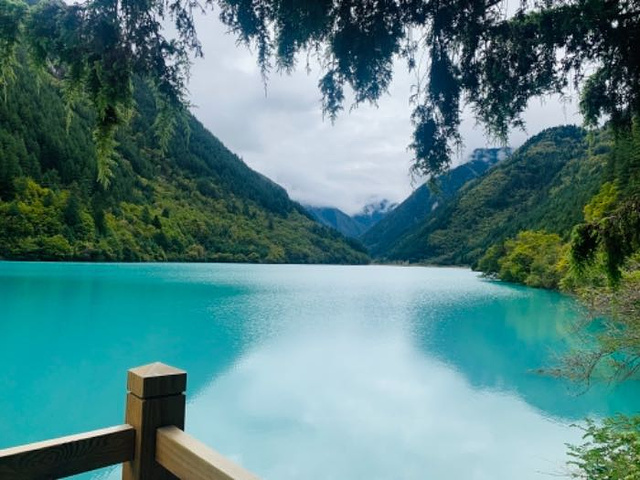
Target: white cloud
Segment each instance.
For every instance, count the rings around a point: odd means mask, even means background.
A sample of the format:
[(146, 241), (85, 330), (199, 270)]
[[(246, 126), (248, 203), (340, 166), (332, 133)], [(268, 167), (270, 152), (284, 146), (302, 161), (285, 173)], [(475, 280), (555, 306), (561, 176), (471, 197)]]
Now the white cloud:
[[(317, 68), (307, 75), (303, 64), (291, 75), (271, 74), (266, 93), (255, 58), (244, 46), (237, 46), (235, 37), (227, 33), (214, 13), (198, 21), (198, 29), (206, 57), (195, 61), (190, 86), (192, 102), (197, 106), (193, 113), (233, 151), (242, 157), (247, 164), (285, 187), (293, 199), (309, 204), (335, 206), (349, 213), (355, 213), (367, 203), (385, 198), (397, 203), (402, 200), (413, 190), (409, 173), (412, 155), (407, 149), (411, 133), (409, 98), (412, 80), (400, 63), (390, 90), (379, 102), (379, 108), (363, 104), (350, 113), (344, 112), (333, 126), (329, 121), (323, 121), (317, 85), (320, 73)], [(537, 100), (532, 101), (526, 115), (528, 133), (514, 131), (509, 142), (514, 147), (542, 129), (564, 123), (580, 123), (574, 104), (563, 105), (553, 97), (543, 105)], [(465, 148), (456, 162), (461, 162), (474, 148), (493, 146), (465, 111), (462, 132)]]
[(253, 470), (264, 479), (344, 479), (348, 478), (387, 479), (521, 479), (534, 480), (564, 471), (564, 441), (577, 440), (578, 434), (560, 422), (548, 419), (516, 396), (494, 391), (473, 389), (461, 374), (441, 363), (423, 357), (402, 337), (387, 335), (383, 340), (358, 331), (355, 336), (315, 332), (316, 342), (302, 341), (296, 337), (254, 350), (199, 393), (189, 406), (189, 413), (199, 421), (188, 424), (190, 433), (210, 445), (215, 445), (224, 455)]

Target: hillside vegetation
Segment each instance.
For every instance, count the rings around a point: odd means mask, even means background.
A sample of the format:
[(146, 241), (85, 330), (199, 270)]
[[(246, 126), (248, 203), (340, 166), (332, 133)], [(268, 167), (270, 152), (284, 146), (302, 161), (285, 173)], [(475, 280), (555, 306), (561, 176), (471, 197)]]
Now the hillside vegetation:
[(383, 256), (404, 236), (419, 225), (438, 208), (442, 208), (457, 192), (466, 183), (472, 179), (482, 176), (488, 169), (511, 154), (511, 150), (507, 148), (495, 148), (493, 149), (476, 149), (472, 154), (468, 162), (453, 169), (448, 173), (437, 178), (433, 185), (424, 184), (415, 190), (410, 196), (383, 218), (369, 230), (364, 233), (360, 239), (373, 256)]
[(567, 240), (573, 227), (583, 220), (583, 207), (597, 192), (601, 185), (610, 147), (604, 135), (600, 134), (592, 141), (588, 140), (586, 131), (573, 125), (548, 129), (531, 138), (510, 157), (482, 176), (465, 184), (452, 199), (435, 210), (422, 221), (410, 229), (378, 256), (385, 259), (442, 264), (475, 265), (491, 246), (513, 237), (522, 230), (541, 230), (559, 235), (563, 239)]
[(168, 138), (161, 130), (167, 126), (158, 120), (155, 98), (145, 83), (138, 82), (135, 88), (136, 112), (130, 124), (118, 134), (116, 151), (119, 159), (112, 167), (114, 175), (107, 189), (97, 184), (96, 149), (92, 133), (94, 121), (91, 110), (80, 105), (71, 110), (65, 107), (62, 91), (50, 76), (23, 67), (17, 70), (18, 78), (7, 89), (7, 93), (0, 103), (0, 258), (42, 260), (286, 262), (367, 263), (368, 258), (362, 247), (312, 220), (301, 206), (290, 200), (285, 190), (249, 167), (189, 114), (182, 119), (170, 118), (176, 133)]

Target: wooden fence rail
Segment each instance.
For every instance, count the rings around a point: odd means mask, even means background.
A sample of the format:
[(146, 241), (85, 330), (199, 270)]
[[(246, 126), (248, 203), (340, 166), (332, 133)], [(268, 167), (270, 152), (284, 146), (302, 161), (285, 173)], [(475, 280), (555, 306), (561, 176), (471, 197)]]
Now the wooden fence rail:
[(133, 460), (135, 429), (128, 425), (113, 427), (7, 449), (0, 451), (0, 479), (60, 478), (128, 461)]
[(258, 480), (255, 476), (184, 432), (186, 372), (160, 363), (154, 363), (132, 369), (128, 373), (125, 424), (118, 426), (26, 445), (0, 450), (0, 480), (39, 480), (65, 477), (117, 464), (123, 463), (122, 480)]

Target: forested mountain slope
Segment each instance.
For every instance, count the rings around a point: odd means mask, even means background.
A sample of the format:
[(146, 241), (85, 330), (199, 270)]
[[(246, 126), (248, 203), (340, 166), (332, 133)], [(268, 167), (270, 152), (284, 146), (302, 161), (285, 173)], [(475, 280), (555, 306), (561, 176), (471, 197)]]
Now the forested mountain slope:
[(136, 88), (136, 111), (130, 125), (118, 133), (118, 156), (111, 185), (105, 189), (96, 182), (96, 149), (92, 136), (93, 119), (89, 109), (77, 105), (68, 117), (61, 90), (50, 76), (22, 67), (0, 103), (0, 259), (23, 259), (133, 261), (189, 260), (198, 261), (363, 263), (368, 257), (358, 244), (313, 221), (301, 206), (290, 200), (285, 190), (251, 169), (202, 126), (193, 116), (188, 115), (181, 121), (171, 118), (175, 131), (166, 148), (162, 148), (161, 122), (157, 122), (155, 99), (148, 87), (140, 81)]
[(507, 148), (496, 148), (492, 149), (475, 149), (468, 162), (453, 169), (447, 174), (440, 177), (436, 180), (434, 188), (430, 188), (426, 183), (417, 189), (405, 200), (364, 234), (360, 239), (373, 256), (383, 256), (408, 232), (421, 223), (438, 208), (442, 208), (445, 203), (452, 198), (459, 189), (467, 182), (482, 175), (491, 167), (511, 154), (511, 150)]
[(410, 230), (380, 256), (387, 259), (442, 264), (474, 264), (490, 246), (514, 236), (521, 230), (542, 230), (555, 233), (566, 239), (574, 225), (582, 221), (584, 206), (600, 188), (609, 146), (601, 134), (589, 143), (586, 131), (574, 126), (563, 126), (546, 130), (531, 138), (510, 157), (483, 176), (466, 184), (450, 202)]

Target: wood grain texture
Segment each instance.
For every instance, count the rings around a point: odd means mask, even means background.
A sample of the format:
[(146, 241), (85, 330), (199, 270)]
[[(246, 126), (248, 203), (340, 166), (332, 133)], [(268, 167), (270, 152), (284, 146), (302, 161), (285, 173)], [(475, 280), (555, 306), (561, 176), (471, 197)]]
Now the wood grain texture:
[(113, 427), (2, 450), (0, 450), (0, 479), (5, 480), (22, 480), (60, 478), (128, 461), (133, 458), (135, 430), (129, 424)]
[(186, 389), (186, 382), (187, 376), (186, 371), (158, 362), (134, 368), (128, 371), (127, 386), (128, 391), (140, 398), (148, 398), (178, 394), (183, 393)]
[(157, 429), (156, 448), (156, 461), (181, 479), (196, 480), (259, 480), (256, 476), (232, 462), (219, 453), (213, 450), (201, 442), (190, 436), (177, 427), (168, 426)]
[(185, 396), (181, 394), (164, 397), (156, 397), (143, 400), (130, 392), (127, 396), (125, 421), (136, 429), (135, 447), (135, 454), (133, 459), (123, 464), (122, 480), (175, 480), (174, 476), (155, 461), (156, 439), (156, 431), (159, 426), (175, 425), (184, 429), (185, 407)]

